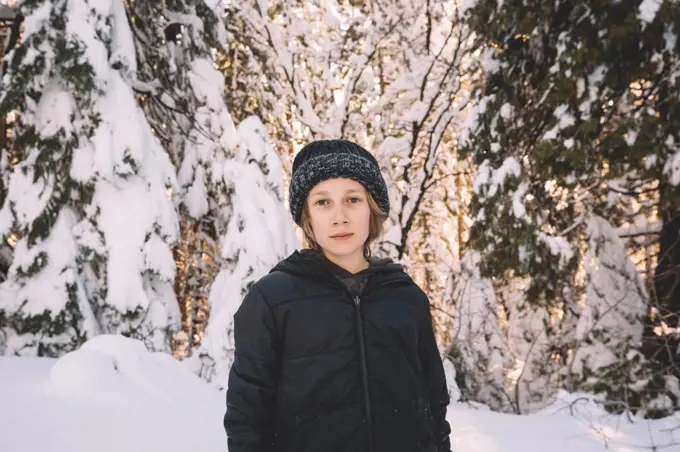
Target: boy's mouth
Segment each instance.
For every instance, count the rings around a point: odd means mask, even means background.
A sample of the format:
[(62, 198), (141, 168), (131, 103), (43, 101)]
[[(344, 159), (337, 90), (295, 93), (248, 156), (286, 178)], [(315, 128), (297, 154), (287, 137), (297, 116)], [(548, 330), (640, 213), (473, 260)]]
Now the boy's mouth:
[(340, 240), (349, 238), (350, 237), (354, 234), (350, 233), (341, 233), (339, 234), (338, 234), (331, 236), (331, 238)]

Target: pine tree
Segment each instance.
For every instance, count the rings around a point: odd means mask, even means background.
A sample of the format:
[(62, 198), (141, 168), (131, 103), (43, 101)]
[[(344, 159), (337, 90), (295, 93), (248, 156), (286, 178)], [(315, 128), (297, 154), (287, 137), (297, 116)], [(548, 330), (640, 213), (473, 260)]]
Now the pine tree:
[(577, 345), (569, 369), (569, 377), (573, 379), (566, 385), (569, 389), (587, 390), (594, 393), (603, 393), (616, 402), (610, 407), (619, 412), (631, 406), (664, 412), (673, 411), (673, 400), (668, 396), (649, 393), (646, 385), (640, 385), (640, 381), (654, 380), (655, 386), (667, 385), (677, 388), (669, 394), (679, 393), (678, 381), (671, 376), (666, 383), (662, 374), (652, 375), (650, 367), (641, 352), (645, 314), (649, 298), (641, 278), (616, 231), (604, 218), (595, 216), (589, 222), (587, 230), (588, 244), (583, 263), (586, 282), (585, 304), (579, 319), (576, 334)]
[(66, 30), (66, 6), (36, 1), (22, 1), (16, 8), (26, 19), (22, 41), (7, 56), (9, 63), (0, 95), (0, 115), (5, 116), (15, 108), (21, 113), (15, 127), (16, 139), (11, 150), (17, 160), (6, 182), (7, 191), (0, 214), (0, 233), (5, 241), (11, 236), (18, 237), (14, 249), (14, 258), (6, 280), (0, 288), (0, 351), (9, 354), (29, 354), (43, 356), (56, 356), (74, 349), (95, 332), (78, 265), (75, 241), (70, 232), (77, 220), (67, 201), (87, 190), (74, 184), (69, 177), (72, 155), (78, 144), (78, 134), (88, 134), (87, 126), (97, 118), (88, 115), (79, 118), (82, 125), (70, 120), (77, 107), (89, 107), (87, 98), (77, 105), (68, 93), (94, 88), (94, 73), (90, 63), (81, 60), (87, 48)]
[(257, 117), (251, 116), (239, 124), (237, 131), (238, 142), (235, 157), (226, 162), (224, 177), (230, 201), (230, 210), (225, 234), (221, 237), (222, 267), (211, 288), (210, 295), (210, 316), (204, 339), (197, 353), (198, 361), (194, 361), (198, 372), (202, 377), (220, 387), (224, 387), (233, 357), (233, 315), (252, 285), (263, 276), (278, 262), (299, 246), (292, 220), (284, 204), (284, 186), (280, 160), (272, 149), (266, 128)]
[[(545, 1), (530, 5), (517, 1), (479, 0), (467, 18), (484, 49), (485, 80), (477, 95), (478, 102), (475, 114), (471, 116), (464, 150), (479, 167), (471, 209), (476, 220), (471, 232), (471, 244), (482, 253), (482, 275), (497, 278), (528, 277), (524, 303), (530, 303), (532, 310), (544, 309), (549, 320), (544, 330), (552, 343), (541, 360), (565, 362), (575, 341), (574, 316), (581, 316), (577, 302), (586, 285), (579, 285), (577, 273), (587, 235), (586, 227), (594, 216), (603, 216), (616, 227), (626, 227), (630, 219), (621, 215), (621, 200), (616, 195), (639, 199), (648, 188), (680, 183), (677, 171), (679, 103), (677, 37), (680, 13), (673, 2), (625, 2)], [(611, 324), (604, 336), (611, 335)]]
[(449, 353), (456, 368), (456, 381), (461, 394), (461, 401), (474, 401), (483, 403), (496, 411), (517, 411), (511, 387), (506, 383), (506, 378), (515, 363), (509, 356), (504, 333), (501, 328), (500, 313), (492, 281), (481, 277), (479, 267), (480, 256), (477, 251), (471, 250), (465, 253), (452, 288), (452, 297), (455, 301), (451, 322), (451, 328), (455, 333)]
[[(208, 6), (204, 0), (177, 0), (164, 2), (128, 1), (135, 32), (135, 44), (140, 62), (135, 88), (143, 103), (150, 122), (177, 169), (180, 191), (173, 196), (193, 219), (200, 219), (207, 215), (218, 224), (225, 207), (225, 188), (221, 177), (225, 160), (235, 145), (235, 133), (233, 121), (224, 103), (224, 80), (213, 64), (212, 51), (221, 49), (225, 44), (226, 35), (218, 11)], [(222, 232), (218, 226), (217, 236)]]
[(18, 5), (25, 18), (23, 41), (11, 52), (8, 76), (9, 84), (0, 98), (0, 115), (14, 108), (20, 112), (13, 152), (20, 161), (12, 168), (7, 199), (0, 213), (2, 236), (13, 233), (18, 237), (10, 277), (3, 285), (0, 303), (9, 333), (5, 353), (58, 356), (77, 347), (89, 337), (100, 332), (119, 333), (142, 340), (152, 350), (169, 350), (170, 336), (179, 319), (172, 284), (175, 270), (170, 248), (177, 235), (177, 217), (167, 192), (177, 186), (172, 165), (151, 131), (130, 87), (136, 71), (136, 56), (124, 6), (121, 0), (45, 2), (27, 0)]
[[(219, 2), (206, 2), (202, 0), (177, 0), (166, 2), (136, 1), (127, 1), (134, 29), (135, 43), (140, 64), (135, 89), (153, 128), (172, 160), (177, 172), (179, 188), (172, 196), (179, 209), (182, 235), (174, 251), (179, 270), (175, 286), (180, 302), (183, 319), (183, 334), (177, 340), (190, 348), (200, 343), (205, 325), (209, 288), (216, 274), (219, 239), (224, 234), (229, 210), (229, 202), (223, 176), (225, 162), (233, 156), (235, 145), (235, 130), (233, 121), (224, 101), (224, 78), (214, 65), (212, 54), (225, 46), (225, 31), (220, 17)], [(186, 348), (180, 355), (184, 356), (191, 353)]]

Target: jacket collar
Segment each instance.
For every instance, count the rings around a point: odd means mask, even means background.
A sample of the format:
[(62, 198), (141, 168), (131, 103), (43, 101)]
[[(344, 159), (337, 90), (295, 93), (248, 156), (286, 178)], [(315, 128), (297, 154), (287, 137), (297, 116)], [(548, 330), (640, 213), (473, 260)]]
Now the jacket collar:
[[(353, 275), (327, 259), (317, 251), (309, 249), (295, 250), (291, 255), (278, 263), (270, 272), (279, 271), (301, 277), (318, 280), (323, 280), (342, 285), (340, 278)], [(405, 271), (401, 264), (394, 263), (392, 259), (372, 257), (368, 267), (353, 276), (367, 275), (369, 281), (368, 286), (373, 286), (403, 282), (413, 282), (411, 278)]]

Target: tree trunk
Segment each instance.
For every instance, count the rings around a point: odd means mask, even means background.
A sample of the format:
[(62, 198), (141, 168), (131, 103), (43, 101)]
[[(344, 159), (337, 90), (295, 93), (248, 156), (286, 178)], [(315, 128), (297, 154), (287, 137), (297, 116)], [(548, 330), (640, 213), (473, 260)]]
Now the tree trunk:
[[(680, 207), (677, 200), (677, 188), (665, 183), (661, 183), (659, 195), (659, 216), (662, 222), (661, 234), (659, 240), (659, 251), (657, 263), (653, 278), (653, 284), (651, 296), (651, 316), (645, 327), (645, 351), (648, 357), (657, 361), (665, 371), (680, 378), (680, 355), (677, 350), (680, 343), (680, 335), (664, 332), (663, 325), (669, 328), (680, 328)], [(656, 326), (657, 332), (653, 331)]]

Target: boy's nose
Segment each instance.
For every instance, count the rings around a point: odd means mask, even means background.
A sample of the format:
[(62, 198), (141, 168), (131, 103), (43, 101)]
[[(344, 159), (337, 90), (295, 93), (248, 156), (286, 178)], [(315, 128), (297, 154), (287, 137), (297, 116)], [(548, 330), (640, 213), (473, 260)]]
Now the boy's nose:
[(335, 225), (343, 223), (347, 223), (347, 216), (345, 213), (344, 208), (340, 207), (335, 210), (333, 220), (333, 224)]

